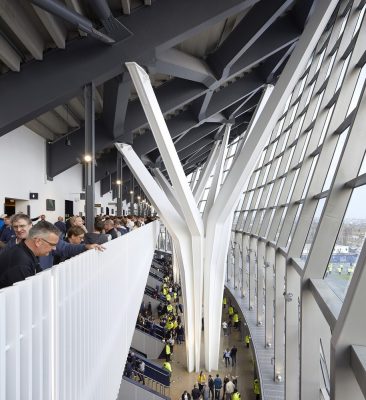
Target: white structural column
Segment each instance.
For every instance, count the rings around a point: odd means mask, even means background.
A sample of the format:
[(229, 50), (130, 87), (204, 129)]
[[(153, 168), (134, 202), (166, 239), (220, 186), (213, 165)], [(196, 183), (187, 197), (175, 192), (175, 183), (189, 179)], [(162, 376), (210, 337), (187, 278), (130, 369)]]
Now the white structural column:
[(235, 233), (234, 250), (235, 257), (234, 266), (234, 278), (233, 276), (234, 282), (234, 288), (236, 288), (240, 287), (240, 265), (242, 265), (242, 253), (241, 249), (242, 239), (242, 234), (238, 232)]
[(215, 242), (219, 241), (219, 245), (213, 247), (207, 236), (205, 243), (205, 257), (204, 282), (205, 286), (204, 297), (204, 312), (205, 328), (204, 332), (205, 338), (205, 360), (206, 370), (217, 370), (220, 356), (219, 352), (221, 328), (222, 300), (225, 277), (225, 261), (229, 245), (231, 233), (231, 228), (234, 214), (232, 212), (222, 226), (218, 224), (215, 228)]
[(194, 369), (195, 354), (194, 349), (195, 338), (194, 335), (194, 303), (192, 294), (194, 289), (193, 284), (191, 244), (190, 235), (185, 223), (176, 211), (165, 194), (155, 181), (134, 151), (130, 145), (120, 144), (116, 144), (117, 149), (121, 152), (128, 166), (133, 173), (154, 207), (159, 213), (164, 224), (167, 228), (172, 238), (176, 255), (176, 260), (179, 266), (182, 280), (183, 299), (186, 317), (186, 326), (185, 326), (187, 338), (186, 342), (187, 354), (187, 367), (190, 372)]
[(203, 241), (204, 229), (203, 222), (192, 193), (190, 189), (172, 139), (167, 127), (165, 120), (158, 103), (147, 73), (139, 66), (135, 63), (126, 63), (152, 131), (176, 194), (187, 226), (191, 236), (192, 256), (193, 289), (192, 296), (194, 300), (194, 331), (195, 363), (196, 372), (200, 369), (201, 330), (202, 323), (203, 271)]
[(285, 338), (284, 334), (285, 322), (285, 301), (289, 301), (289, 295), (285, 291), (285, 282), (286, 260), (285, 256), (277, 249), (275, 257), (276, 261), (275, 262), (275, 311), (274, 339), (275, 361), (275, 377), (276, 381), (281, 381), (284, 379), (285, 367)]
[(269, 244), (266, 245), (265, 266), (265, 347), (271, 347), (274, 342), (273, 332), (274, 328), (273, 324), (274, 310), (274, 276), (275, 254), (275, 249)]
[(314, 396), (319, 396), (319, 378), (321, 373), (320, 368), (320, 340), (324, 331), (322, 323), (323, 316), (312, 294), (309, 289), (303, 288), (301, 294), (302, 298), (301, 319), (301, 383), (300, 387), (301, 395), (300, 399), (311, 400), (315, 398)]
[(244, 297), (248, 295), (249, 287), (249, 275), (247, 271), (249, 267), (249, 245), (250, 239), (249, 235), (245, 234), (243, 234), (242, 239), (242, 244), (243, 264), (243, 277), (242, 296)]
[(249, 267), (249, 309), (251, 310), (253, 309), (255, 305), (256, 289), (256, 284), (255, 279), (256, 275), (257, 257), (257, 238), (256, 238), (252, 236), (250, 238), (250, 246), (249, 253), (250, 251), (249, 258), (250, 256)]
[(223, 169), (227, 150), (228, 139), (229, 139), (231, 128), (231, 124), (226, 124), (224, 134), (217, 159), (215, 172), (209, 191), (204, 211), (203, 216), (203, 220), (206, 225), (209, 212), (210, 211), (220, 189), (222, 178)]
[(220, 142), (216, 141), (213, 146), (211, 150), (207, 160), (200, 174), (198, 181), (193, 190), (193, 193), (196, 203), (198, 203), (202, 196), (208, 180), (211, 174), (217, 160), (219, 149)]
[(265, 242), (261, 240), (258, 240), (257, 247), (257, 325), (262, 325), (264, 318), (264, 283), (265, 261)]
[(219, 335), (219, 320), (216, 327), (209, 321), (216, 316), (221, 305), (221, 299), (216, 299), (219, 292), (222, 296), (224, 280), (218, 282), (217, 276), (225, 276), (221, 270), (223, 266), (216, 263), (216, 251), (222, 244), (221, 235), (225, 235), (224, 225), (230, 215), (234, 210), (241, 192), (248, 177), (254, 169), (261, 152), (270, 136), (290, 94), (298, 81), (328, 21), (338, 2), (334, 0), (329, 0), (316, 3), (314, 10), (305, 28), (270, 97), (264, 107), (260, 117), (255, 124), (251, 133), (233, 164), (210, 212), (207, 220), (204, 264), (205, 304), (205, 325), (209, 327), (209, 331), (205, 330), (205, 342), (206, 370), (217, 368), (217, 361), (219, 341), (215, 335)]
[(286, 270), (286, 293), (288, 301), (286, 301), (285, 308), (285, 332), (286, 352), (285, 357), (286, 363), (285, 378), (286, 382), (285, 389), (285, 399), (298, 399), (300, 392), (299, 381), (300, 373), (299, 334), (299, 312), (300, 290), (300, 278), (296, 271), (291, 264), (288, 264)]

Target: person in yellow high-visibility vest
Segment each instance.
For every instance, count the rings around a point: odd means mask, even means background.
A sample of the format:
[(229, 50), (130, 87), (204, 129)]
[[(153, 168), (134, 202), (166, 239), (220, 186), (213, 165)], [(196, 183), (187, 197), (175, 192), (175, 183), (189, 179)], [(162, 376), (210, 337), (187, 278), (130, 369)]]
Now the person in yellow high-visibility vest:
[(227, 304), (227, 300), (225, 296), (223, 298), (223, 308), (225, 309)]
[(238, 327), (239, 321), (239, 316), (237, 312), (235, 312), (233, 316), (233, 324), (235, 329), (239, 328)]
[(173, 306), (170, 304), (167, 305), (167, 311), (170, 312), (168, 313), (173, 312)]
[(165, 326), (166, 329), (170, 331), (172, 329), (173, 329), (174, 326), (172, 321), (168, 321)]
[(166, 361), (169, 362), (170, 360), (171, 351), (170, 344), (167, 342), (166, 341), (165, 348), (165, 353)]
[(169, 371), (169, 376), (171, 376), (172, 372), (172, 368), (170, 362), (167, 361), (163, 363), (163, 369), (165, 369), (168, 373)]
[(237, 389), (235, 389), (234, 392), (231, 397), (231, 400), (240, 400), (241, 398), (240, 392), (237, 391)]
[(250, 335), (246, 335), (245, 338), (246, 347), (249, 348), (250, 340), (251, 339)]
[(171, 296), (168, 292), (166, 295), (167, 296), (165, 296), (167, 301), (170, 302), (171, 300)]
[(254, 379), (253, 385), (253, 389), (254, 393), (256, 396), (256, 400), (259, 400), (260, 398), (260, 384), (258, 379), (256, 379), (258, 378)]
[(229, 317), (232, 316), (233, 316), (234, 312), (234, 307), (233, 309), (232, 305), (229, 305), (228, 310)]

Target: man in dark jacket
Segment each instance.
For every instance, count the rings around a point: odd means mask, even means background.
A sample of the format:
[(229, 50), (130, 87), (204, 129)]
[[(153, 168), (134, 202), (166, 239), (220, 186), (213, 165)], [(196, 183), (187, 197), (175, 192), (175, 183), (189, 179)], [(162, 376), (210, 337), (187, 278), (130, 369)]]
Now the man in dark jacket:
[(62, 234), (62, 237), (63, 239), (66, 235), (67, 229), (66, 230), (66, 225), (63, 221), (63, 217), (59, 215), (58, 220), (54, 225), (59, 229)]
[(197, 400), (201, 397), (201, 393), (199, 389), (198, 390), (197, 385), (194, 385), (194, 387), (191, 393), (192, 393), (192, 398), (193, 400)]
[(1, 253), (0, 256), (0, 288), (2, 288), (13, 285), (13, 283), (23, 280), (41, 271), (38, 256), (47, 256), (56, 246), (59, 240), (59, 230), (52, 224), (47, 222), (43, 222), (36, 225), (30, 229), (27, 239)]
[(109, 219), (107, 219), (104, 223), (104, 227), (105, 233), (111, 235), (112, 240), (113, 239), (115, 239), (118, 237), (117, 230), (115, 229), (113, 220)]
[[(55, 256), (62, 259), (67, 259), (71, 257), (75, 256), (87, 250), (92, 249), (102, 250), (105, 249), (101, 246), (96, 244), (82, 244), (76, 245), (68, 243), (63, 240), (59, 240), (55, 248), (45, 256), (40, 256), (39, 263), (42, 270), (53, 266), (54, 258)], [(14, 229), (16, 236), (10, 240), (7, 244), (6, 248), (1, 250), (3, 251), (7, 248), (13, 247), (20, 242), (28, 237), (29, 232), (32, 226), (32, 221), (27, 215), (23, 214), (17, 214), (12, 217), (12, 225)], [(41, 221), (36, 225), (45, 223), (45, 221)]]

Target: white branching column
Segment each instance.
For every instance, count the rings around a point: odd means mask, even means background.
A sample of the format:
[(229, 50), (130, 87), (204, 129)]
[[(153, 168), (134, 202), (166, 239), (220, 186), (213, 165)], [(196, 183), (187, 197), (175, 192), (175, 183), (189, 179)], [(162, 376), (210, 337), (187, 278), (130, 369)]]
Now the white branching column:
[[(159, 187), (150, 174), (138, 159), (130, 146), (116, 145), (125, 157), (132, 170), (157, 210), (172, 237), (181, 271), (186, 314), (187, 350), (187, 367), (189, 371), (200, 370), (202, 299), (204, 308), (205, 366), (208, 371), (218, 369), (222, 300), (225, 276), (225, 262), (229, 243), (234, 210), (248, 177), (254, 169), (261, 152), (269, 138), (290, 94), (298, 80), (326, 24), (334, 6), (335, 0), (327, 0), (316, 4), (315, 8), (295, 49), (262, 111), (254, 124), (220, 190), (220, 177), (224, 152), (230, 127), (227, 126), (221, 146), (214, 149), (192, 193), (147, 74), (144, 70), (135, 63), (126, 63), (135, 86), (174, 190), (170, 186), (168, 182), (159, 181), (163, 188)], [(216, 162), (214, 182), (208, 206), (202, 219), (197, 206), (207, 176)], [(154, 198), (148, 187), (148, 182), (154, 192)], [(172, 202), (180, 206), (175, 209)], [(242, 246), (243, 256), (246, 249)], [(127, 152), (130, 158), (128, 162)]]

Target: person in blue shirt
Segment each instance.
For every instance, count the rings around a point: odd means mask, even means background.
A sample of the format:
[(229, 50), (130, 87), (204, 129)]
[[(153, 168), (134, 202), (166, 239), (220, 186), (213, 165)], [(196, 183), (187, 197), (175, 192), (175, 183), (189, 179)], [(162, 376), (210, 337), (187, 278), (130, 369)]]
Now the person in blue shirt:
[(222, 386), (222, 381), (218, 374), (216, 374), (216, 378), (214, 380), (215, 396), (215, 400), (219, 400), (220, 398), (220, 394)]
[(0, 236), (0, 241), (6, 244), (14, 237), (15, 237), (15, 233), (11, 225), (10, 217), (6, 216), (5, 216), (3, 221), (4, 223)]

